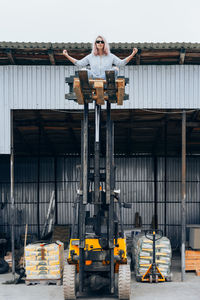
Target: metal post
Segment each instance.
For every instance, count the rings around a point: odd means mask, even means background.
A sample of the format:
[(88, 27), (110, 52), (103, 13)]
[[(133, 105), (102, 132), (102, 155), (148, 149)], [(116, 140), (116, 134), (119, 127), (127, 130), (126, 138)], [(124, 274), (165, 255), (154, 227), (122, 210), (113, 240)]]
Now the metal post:
[(88, 202), (88, 103), (85, 103), (84, 106), (84, 111), (83, 128), (83, 204), (87, 204)]
[(113, 167), (113, 154), (114, 148), (112, 136), (113, 128), (111, 118), (111, 105), (108, 101), (107, 104), (107, 116), (106, 137), (106, 203), (109, 204), (109, 212), (108, 231), (108, 235), (110, 254), (110, 291), (112, 295), (114, 292), (114, 225), (113, 227), (114, 221), (114, 203), (113, 188), (114, 190), (113, 184), (112, 175), (114, 171), (112, 167)]
[(165, 150), (164, 148), (165, 155), (164, 162), (165, 166), (164, 183), (164, 234), (166, 237), (167, 233), (167, 223), (166, 225), (167, 221), (167, 123), (165, 120), (165, 126), (164, 131), (165, 129), (164, 136), (165, 140), (164, 144)]
[(11, 203), (11, 235), (12, 261), (12, 270), (13, 280), (15, 280), (15, 231), (14, 233), (15, 227), (15, 209), (14, 190), (14, 145), (13, 126), (13, 110), (11, 110), (11, 121), (10, 126), (11, 146), (10, 169), (10, 179), (11, 183), (10, 185)]
[(79, 226), (80, 242), (79, 249), (80, 247), (79, 262), (79, 292), (81, 293), (83, 292), (84, 280), (84, 258), (85, 236), (85, 213), (86, 205), (88, 202), (88, 103), (84, 103), (84, 113), (82, 125), (82, 136), (81, 147), (82, 145), (81, 154), (82, 174), (82, 178), (83, 194), (81, 198), (80, 196), (79, 215)]
[(158, 225), (158, 221), (157, 206), (157, 158), (155, 155), (154, 160), (154, 220), (153, 229), (157, 229)]
[(57, 159), (58, 158), (54, 157), (54, 182), (55, 198), (55, 224), (58, 224), (58, 210), (57, 195)]
[(40, 241), (40, 154), (39, 152), (38, 161), (38, 166), (37, 181), (37, 232), (38, 238)]
[(182, 238), (181, 257), (181, 280), (184, 281), (185, 279), (185, 252), (186, 232), (186, 113), (184, 110), (182, 113), (182, 204), (181, 202), (182, 222), (181, 226), (182, 228)]
[(95, 204), (99, 203), (99, 195), (100, 177), (100, 137), (99, 139), (100, 131), (100, 118), (101, 106), (95, 103), (95, 135), (94, 156), (94, 188), (95, 200)]
[(112, 247), (110, 251), (111, 251), (111, 265), (110, 263), (111, 271), (111, 293), (114, 294), (114, 288), (115, 290), (114, 281), (114, 275), (115, 277), (114, 270), (114, 196), (115, 180), (115, 176), (114, 157), (114, 125), (112, 121), (111, 122), (111, 199), (109, 215), (110, 225), (110, 232), (111, 232), (110, 236), (110, 240), (112, 240), (112, 243), (109, 245)]
[(107, 102), (107, 117), (106, 134), (106, 203), (109, 204), (110, 204), (110, 200), (111, 192), (110, 190), (111, 186), (111, 158), (110, 154), (111, 148), (111, 135), (110, 137), (111, 131), (111, 123), (110, 108), (110, 104), (111, 103)]

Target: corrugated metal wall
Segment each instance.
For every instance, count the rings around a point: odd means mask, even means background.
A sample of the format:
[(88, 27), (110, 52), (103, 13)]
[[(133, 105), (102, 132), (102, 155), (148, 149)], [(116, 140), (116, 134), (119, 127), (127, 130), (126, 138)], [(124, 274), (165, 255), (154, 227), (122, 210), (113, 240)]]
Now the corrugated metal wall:
[[(17, 158), (15, 161), (15, 193), (16, 211), (15, 220), (17, 237), (24, 233), (25, 224), (29, 223), (29, 232), (37, 234), (37, 214), (39, 209), (40, 229), (42, 229), (47, 211), (51, 193), (55, 188), (55, 183), (57, 188), (57, 216), (59, 224), (72, 224), (72, 203), (76, 195), (76, 189), (78, 185), (78, 179), (76, 165), (80, 163), (80, 157), (60, 157), (56, 158), (41, 158), (39, 172), (38, 171), (38, 158)], [(141, 216), (145, 228), (149, 228), (154, 211), (154, 159), (151, 157), (115, 157), (115, 163), (117, 167), (116, 176), (116, 188), (121, 189), (121, 200), (132, 203), (132, 209), (123, 209), (123, 217), (125, 225), (129, 227), (134, 224), (134, 220), (135, 212), (139, 212)], [(165, 162), (164, 158), (158, 158), (157, 171), (157, 196), (158, 218), (159, 228), (166, 231), (167, 236), (171, 239), (173, 248), (180, 244), (181, 230), (181, 162), (180, 158), (167, 158), (166, 181), (166, 193), (165, 190)], [(187, 205), (187, 224), (198, 224), (200, 220), (200, 157), (191, 157), (187, 159), (187, 195), (186, 199)], [(0, 174), (0, 230), (10, 234), (10, 197), (9, 158), (0, 158), (1, 167)], [(55, 174), (55, 165), (56, 167), (56, 177)]]
[[(68, 89), (64, 79), (69, 76), (74, 74), (75, 67), (70, 66), (0, 66), (0, 73), (0, 154), (10, 154), (10, 109), (81, 109), (74, 101), (66, 101), (64, 96)], [(125, 91), (129, 94), (129, 101), (125, 101), (121, 109), (184, 109), (200, 109), (200, 65), (176, 65), (162, 66), (151, 65), (149, 66), (127, 66), (120, 69), (120, 75), (124, 75), (129, 78), (130, 82)], [(112, 106), (116, 109), (116, 104)]]

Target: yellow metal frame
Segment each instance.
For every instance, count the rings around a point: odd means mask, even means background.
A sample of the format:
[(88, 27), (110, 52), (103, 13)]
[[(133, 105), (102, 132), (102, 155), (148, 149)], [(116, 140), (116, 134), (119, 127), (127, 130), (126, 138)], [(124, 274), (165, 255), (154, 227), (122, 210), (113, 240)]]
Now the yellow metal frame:
[[(150, 278), (146, 277), (148, 278), (144, 278), (149, 274), (150, 274), (150, 271), (152, 267), (152, 264), (151, 264), (146, 272), (142, 277), (141, 281), (144, 282), (150, 282)], [(161, 277), (162, 278), (158, 278), (159, 283), (160, 282), (164, 282), (165, 280), (165, 278), (162, 274), (157, 266), (156, 267), (156, 268)]]
[[(115, 261), (115, 272), (117, 273), (119, 268), (119, 264), (126, 264), (127, 262), (127, 256), (126, 243), (126, 239), (124, 238), (118, 238), (117, 241), (117, 246), (114, 247), (114, 256), (117, 256), (121, 250), (123, 250), (122, 259), (121, 261)], [(99, 243), (99, 239), (97, 238), (87, 238), (89, 239), (85, 239), (85, 246), (84, 250), (93, 251), (104, 251), (100, 245)], [(73, 263), (71, 257), (71, 250), (73, 250), (75, 255), (79, 256), (79, 245), (75, 245), (71, 243), (75, 242), (79, 242), (79, 239), (71, 239), (70, 241), (69, 254), (67, 259), (68, 263)], [(93, 261), (87, 260), (85, 262), (86, 265), (91, 265)], [(111, 262), (107, 261), (102, 261), (102, 264), (108, 264)], [(79, 260), (77, 263), (77, 272), (78, 270)], [(114, 239), (114, 244), (116, 245), (115, 241)]]

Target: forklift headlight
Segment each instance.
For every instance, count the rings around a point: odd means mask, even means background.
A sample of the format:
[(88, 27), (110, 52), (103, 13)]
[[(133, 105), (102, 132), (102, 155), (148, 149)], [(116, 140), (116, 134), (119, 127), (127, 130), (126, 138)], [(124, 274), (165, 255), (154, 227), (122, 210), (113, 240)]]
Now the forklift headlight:
[(70, 243), (74, 246), (79, 246), (79, 240), (74, 240)]

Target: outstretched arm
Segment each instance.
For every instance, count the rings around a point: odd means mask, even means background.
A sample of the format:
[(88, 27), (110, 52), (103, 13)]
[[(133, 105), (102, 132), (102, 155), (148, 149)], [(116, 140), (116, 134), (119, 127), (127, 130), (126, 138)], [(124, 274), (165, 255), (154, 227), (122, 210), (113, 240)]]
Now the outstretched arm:
[(74, 64), (75, 64), (76, 60), (77, 59), (75, 59), (68, 54), (67, 50), (63, 50), (63, 55)]
[(77, 60), (72, 57), (68, 54), (67, 50), (63, 50), (63, 55), (68, 59), (74, 64), (77, 66), (84, 67), (88, 65), (89, 64), (88, 55), (82, 59), (81, 60)]
[(121, 59), (113, 54), (112, 53), (113, 57), (113, 64), (120, 67), (121, 66), (125, 66), (135, 55), (138, 51), (138, 49), (136, 48), (134, 48), (132, 54), (124, 59)]
[(132, 54), (130, 56), (126, 57), (127, 64), (136, 54), (137, 54), (138, 50), (137, 48), (134, 48)]

